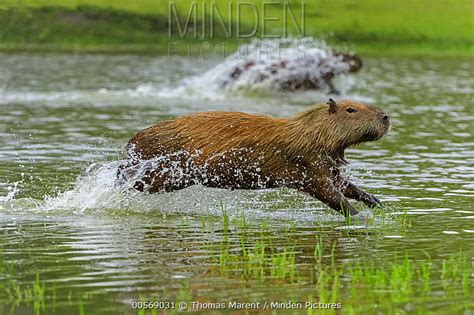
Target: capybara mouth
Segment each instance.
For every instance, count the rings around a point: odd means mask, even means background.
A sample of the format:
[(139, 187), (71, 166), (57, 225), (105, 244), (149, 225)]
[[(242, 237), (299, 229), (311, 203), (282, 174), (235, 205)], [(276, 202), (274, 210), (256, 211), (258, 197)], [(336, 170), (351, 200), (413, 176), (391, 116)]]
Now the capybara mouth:
[(383, 134), (381, 138), (389, 133), (389, 132), (391, 128), (391, 119), (389, 115), (384, 115), (382, 119), (383, 119), (383, 124), (384, 128), (383, 130)]
[(376, 141), (380, 139), (385, 135), (384, 133), (374, 132), (368, 132), (370, 133), (366, 133), (360, 140), (361, 143), (364, 142)]
[(371, 133), (372, 138), (367, 141), (375, 141), (379, 140), (385, 136), (386, 135), (387, 135), (390, 130), (391, 126), (391, 119), (389, 115), (384, 113), (383, 113), (381, 118), (381, 122), (375, 130), (371, 130), (372, 134)]
[(391, 125), (389, 124), (387, 125), (386, 125), (382, 131), (383, 132), (380, 132), (378, 137), (374, 141), (379, 140), (381, 139), (389, 133)]
[(387, 135), (390, 129), (390, 123), (386, 124), (382, 124), (384, 125), (380, 126), (382, 128), (372, 129), (370, 130), (365, 134), (361, 137), (360, 142), (378, 141), (378, 140), (382, 139), (385, 135)]

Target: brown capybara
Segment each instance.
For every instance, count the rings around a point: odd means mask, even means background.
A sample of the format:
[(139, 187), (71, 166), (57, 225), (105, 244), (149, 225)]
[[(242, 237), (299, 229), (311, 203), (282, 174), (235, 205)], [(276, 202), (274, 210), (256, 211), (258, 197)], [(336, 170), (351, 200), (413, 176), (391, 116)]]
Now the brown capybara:
[(227, 80), (223, 82), (224, 86), (238, 80), (249, 71), (253, 71), (253, 75), (250, 75), (250, 81), (257, 82), (272, 81), (272, 87), (282, 91), (289, 91), (319, 89), (325, 86), (329, 87), (329, 93), (339, 94), (332, 81), (337, 75), (357, 72), (362, 68), (363, 64), (362, 59), (356, 54), (344, 52), (335, 52), (323, 58), (317, 58), (313, 56), (305, 56), (301, 58), (291, 59), (287, 59), (283, 58), (267, 65), (263, 60), (250, 60), (241, 65), (236, 66), (230, 74), (231, 80)]
[(279, 118), (235, 112), (207, 112), (193, 114), (162, 122), (137, 133), (127, 144), (128, 161), (119, 167), (119, 175), (135, 181), (134, 187), (139, 190), (148, 192), (175, 191), (195, 184), (199, 184), (210, 187), (235, 189), (255, 189), (287, 187), (307, 193), (345, 215), (358, 213), (345, 197), (362, 201), (371, 207), (381, 203), (376, 197), (363, 191), (342, 177), (339, 168), (345, 164), (344, 151), (347, 147), (368, 141), (375, 141), (386, 135), (390, 127), (390, 117), (380, 109), (349, 100), (333, 101), (331, 98), (327, 104), (317, 105), (295, 116), (288, 118)]

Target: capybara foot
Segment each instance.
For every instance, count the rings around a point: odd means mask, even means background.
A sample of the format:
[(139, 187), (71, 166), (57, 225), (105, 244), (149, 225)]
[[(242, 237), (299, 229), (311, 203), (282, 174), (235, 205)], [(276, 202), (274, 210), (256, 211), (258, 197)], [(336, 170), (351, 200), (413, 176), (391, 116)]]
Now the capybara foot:
[(376, 197), (374, 195), (368, 194), (364, 197), (363, 203), (364, 202), (367, 206), (368, 204), (369, 208), (373, 208), (377, 206), (381, 206), (382, 204), (380, 200)]

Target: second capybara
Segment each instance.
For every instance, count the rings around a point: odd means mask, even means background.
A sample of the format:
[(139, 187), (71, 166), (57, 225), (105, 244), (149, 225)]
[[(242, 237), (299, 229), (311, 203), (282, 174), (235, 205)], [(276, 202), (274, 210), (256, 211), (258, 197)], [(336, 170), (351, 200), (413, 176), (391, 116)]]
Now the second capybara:
[(278, 90), (285, 91), (290, 91), (319, 89), (325, 86), (329, 87), (329, 93), (335, 94), (339, 94), (332, 81), (337, 76), (342, 74), (359, 72), (363, 65), (362, 59), (358, 55), (347, 52), (334, 52), (324, 58), (318, 58), (310, 55), (299, 58), (288, 59), (283, 58), (268, 64), (263, 60), (249, 60), (242, 64), (236, 66), (230, 74), (230, 80), (225, 80), (223, 85), (226, 86), (233, 82), (238, 80), (247, 73), (252, 72), (250, 81), (257, 83), (268, 81), (272, 82), (272, 87)]
[(327, 104), (319, 104), (290, 118), (279, 118), (235, 112), (208, 112), (192, 114), (161, 122), (137, 133), (127, 144), (127, 162), (119, 167), (119, 175), (133, 181), (136, 189), (152, 193), (174, 191), (196, 184), (212, 187), (234, 189), (257, 189), (286, 187), (307, 193), (345, 215), (354, 215), (358, 213), (346, 198), (352, 198), (363, 202), (372, 208), (381, 202), (375, 197), (363, 191), (342, 177), (340, 167), (346, 164), (344, 152), (347, 147), (368, 141), (376, 141), (386, 135), (390, 127), (390, 116), (380, 109), (349, 100), (334, 101), (331, 98)]

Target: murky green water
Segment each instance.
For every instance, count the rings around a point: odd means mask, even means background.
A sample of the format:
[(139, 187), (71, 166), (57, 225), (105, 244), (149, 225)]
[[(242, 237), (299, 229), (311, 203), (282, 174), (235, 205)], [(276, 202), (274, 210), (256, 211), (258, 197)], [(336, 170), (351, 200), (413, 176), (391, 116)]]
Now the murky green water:
[[(179, 87), (182, 79), (199, 73), (222, 61), (160, 57), (81, 55), (2, 55), (0, 59), (0, 232), (1, 281), (0, 304), (5, 312), (34, 313), (34, 304), (15, 300), (8, 291), (12, 282), (23, 288), (32, 288), (37, 274), (46, 291), (44, 309), (38, 306), (38, 312), (64, 314), (83, 310), (87, 313), (136, 313), (132, 301), (195, 301), (210, 302), (307, 301), (309, 296), (317, 296), (315, 275), (320, 267), (315, 263), (314, 250), (320, 239), (331, 251), (324, 254), (324, 264), (340, 265), (371, 261), (380, 266), (406, 255), (412, 262), (431, 260), (433, 276), (443, 272), (442, 260), (462, 250), (470, 265), (471, 293), (452, 295), (437, 276), (428, 298), (419, 298), (414, 294), (393, 304), (397, 312), (414, 312), (418, 306), (432, 312), (442, 312), (472, 299), (472, 260), (474, 256), (474, 107), (472, 95), (474, 85), (472, 60), (366, 58), (366, 67), (359, 75), (339, 80), (338, 85), (344, 87), (344, 97), (379, 105), (391, 113), (394, 126), (389, 136), (379, 142), (366, 144), (350, 150), (347, 175), (364, 188), (380, 197), (388, 214), (377, 214), (374, 219), (355, 219), (350, 225), (319, 202), (290, 191), (231, 191), (193, 187), (171, 194), (147, 196), (132, 192), (117, 192), (113, 186), (115, 168), (127, 139), (138, 130), (170, 116), (194, 111), (221, 110), (254, 112), (283, 116), (292, 114), (328, 97), (323, 93), (307, 92), (291, 95), (273, 95), (210, 91), (195, 86)], [(245, 267), (234, 266), (229, 273), (222, 257), (223, 241), (239, 252), (240, 248), (254, 248), (263, 238), (277, 250), (290, 248), (294, 255), (297, 277), (248, 276)], [(342, 293), (338, 300), (345, 310), (347, 297)], [(224, 208), (230, 219), (230, 227), (222, 220)], [(372, 211), (358, 205), (369, 218)], [(460, 313), (472, 314), (465, 305)], [(244, 242), (241, 229), (246, 229)]]

